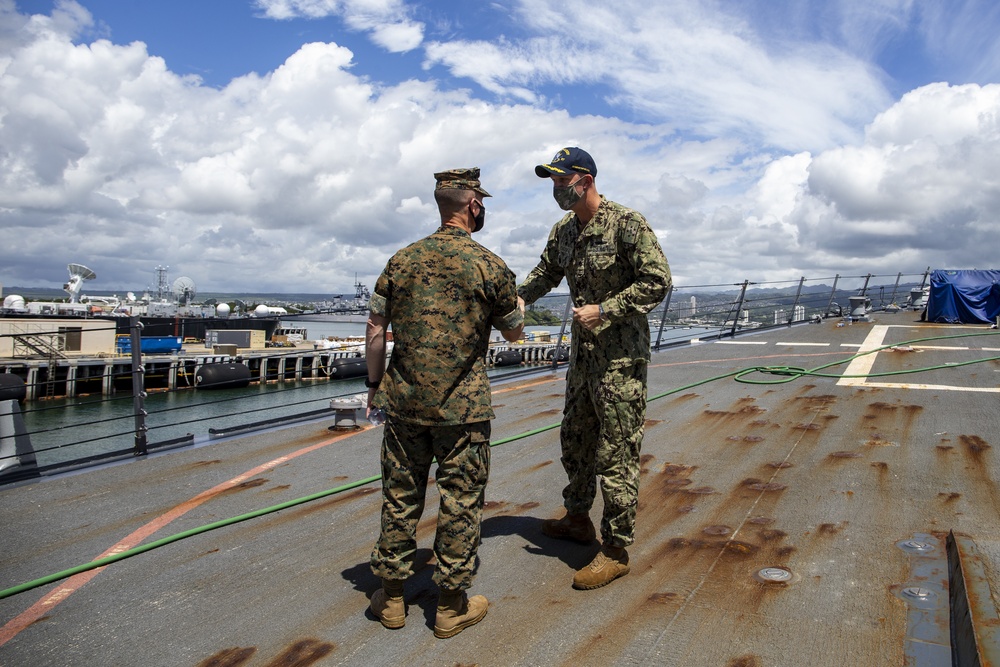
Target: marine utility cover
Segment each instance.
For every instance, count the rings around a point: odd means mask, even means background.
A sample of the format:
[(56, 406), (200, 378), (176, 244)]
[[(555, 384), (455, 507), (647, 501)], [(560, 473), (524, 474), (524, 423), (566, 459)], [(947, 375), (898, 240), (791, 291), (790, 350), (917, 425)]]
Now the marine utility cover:
[(949, 323), (993, 323), (1000, 314), (1000, 270), (935, 270), (931, 275), (931, 284), (926, 317), (927, 321)]

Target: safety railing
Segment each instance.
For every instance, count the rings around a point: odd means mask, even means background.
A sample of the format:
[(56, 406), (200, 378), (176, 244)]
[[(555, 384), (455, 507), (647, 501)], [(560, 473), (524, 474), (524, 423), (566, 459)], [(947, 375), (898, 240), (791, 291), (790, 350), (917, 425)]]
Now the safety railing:
[[(34, 374), (28, 374), (25, 359), (0, 359), (0, 373), (23, 375), (24, 392), (37, 400), (0, 400), (0, 485), (26, 475), (31, 476), (210, 441), (218, 434), (251, 427), (262, 428), (331, 414), (330, 400), (363, 394), (364, 365), (359, 353), (328, 350), (276, 349), (232, 357), (204, 355), (194, 359), (141, 354), (141, 327), (136, 320), (131, 328), (131, 356), (99, 360), (97, 370), (80, 371), (86, 364), (56, 366), (48, 358), (36, 360)], [(758, 330), (847, 315), (860, 299), (867, 310), (919, 308), (928, 276), (928, 272), (886, 275), (834, 275), (821, 278), (673, 286), (665, 299), (647, 315), (653, 351), (689, 343), (691, 339), (713, 340)], [(528, 307), (525, 340), (518, 344), (493, 345), (485, 360), (494, 378), (511, 377), (567, 364), (572, 333), (572, 311), (568, 294), (551, 294)], [(252, 364), (251, 382), (216, 392), (198, 387), (194, 377), (205, 363)], [(30, 440), (35, 466), (19, 466), (18, 445)], [(518, 351), (521, 358), (500, 362), (505, 351)], [(338, 368), (353, 365), (355, 372), (337, 375)], [(15, 411), (22, 427), (12, 427)]]

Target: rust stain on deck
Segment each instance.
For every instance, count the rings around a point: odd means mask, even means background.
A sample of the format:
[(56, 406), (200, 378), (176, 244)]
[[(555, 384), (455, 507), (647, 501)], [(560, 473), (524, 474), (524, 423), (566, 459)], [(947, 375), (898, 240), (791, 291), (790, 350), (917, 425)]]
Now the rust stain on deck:
[(764, 437), (760, 436), (748, 435), (744, 436), (733, 435), (727, 436), (726, 440), (730, 442), (735, 442), (751, 444), (755, 444), (764, 441)]
[(304, 639), (294, 643), (272, 661), (267, 663), (266, 667), (307, 667), (314, 664), (331, 653), (336, 648), (335, 644), (315, 639)]
[(805, 411), (812, 412), (826, 412), (837, 400), (835, 396), (827, 394), (814, 396), (800, 396), (794, 398), (795, 404)]
[(766, 409), (760, 407), (755, 405), (746, 405), (731, 411), (719, 410), (711, 410), (707, 409), (703, 411), (703, 414), (710, 417), (725, 419), (744, 417), (748, 415), (756, 415), (766, 412)]
[(712, 552), (720, 552), (737, 556), (751, 556), (759, 550), (758, 546), (741, 540), (723, 539), (718, 540), (695, 538), (676, 537), (668, 540), (665, 546), (667, 552), (686, 551), (699, 551), (708, 550)]
[(849, 525), (848, 521), (842, 521), (838, 523), (822, 523), (817, 526), (817, 533), (821, 535), (836, 535)]
[(257, 650), (255, 647), (234, 647), (225, 649), (198, 664), (198, 667), (238, 667), (250, 660)]
[(820, 424), (810, 423), (799, 423), (792, 427), (794, 430), (813, 431), (817, 431), (821, 429)]
[(780, 540), (787, 537), (787, 533), (778, 529), (763, 529), (757, 533), (761, 540), (768, 542)]
[(959, 441), (966, 449), (966, 451), (978, 460), (981, 459), (981, 454), (992, 447), (985, 440), (978, 436), (972, 435), (959, 435)]
[(243, 482), (234, 486), (221, 491), (218, 495), (226, 495), (265, 485), (269, 480), (265, 478), (255, 478)]
[(782, 491), (789, 487), (785, 484), (774, 482), (767, 482), (754, 478), (748, 478), (741, 481), (741, 486), (743, 486), (757, 491), (770, 492)]
[(887, 462), (879, 461), (871, 462), (870, 466), (875, 468), (878, 472), (881, 479), (885, 475), (889, 471), (889, 466)]
[(761, 667), (761, 663), (757, 656), (750, 654), (745, 655), (734, 658), (727, 663), (726, 667)]
[(327, 511), (331, 508), (347, 503), (362, 497), (381, 492), (381, 488), (374, 486), (367, 486), (358, 488), (350, 492), (337, 495), (322, 501), (318, 501), (299, 506), (292, 511), (280, 513), (274, 516), (285, 518), (291, 520), (319, 512)]

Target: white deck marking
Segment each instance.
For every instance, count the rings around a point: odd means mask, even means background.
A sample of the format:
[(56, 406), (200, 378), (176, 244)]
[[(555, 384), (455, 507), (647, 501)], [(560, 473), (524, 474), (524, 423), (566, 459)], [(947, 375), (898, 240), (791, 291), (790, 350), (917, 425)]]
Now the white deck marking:
[(765, 341), (717, 341), (717, 344), (730, 345), (765, 345), (768, 343)]
[(914, 389), (944, 391), (957, 391), (975, 393), (1000, 393), (1000, 388), (978, 387), (964, 387), (944, 385), (918, 384), (904, 384), (888, 383), (869, 382), (862, 383), (865, 387), (882, 388), (893, 388)]
[[(858, 349), (859, 354), (872, 351), (882, 346), (889, 326), (881, 325), (875, 325)], [(850, 362), (844, 372), (844, 376), (853, 375), (866, 375), (871, 371), (877, 355), (873, 353), (857, 357)], [(844, 377), (837, 381), (837, 386), (865, 386), (867, 377)]]
[[(940, 391), (957, 391), (975, 393), (1000, 393), (1000, 387), (991, 388), (987, 387), (968, 387), (911, 383), (896, 383), (870, 382), (866, 377), (843, 377), (837, 382), (837, 386), (858, 386), (878, 388), (918, 389)], [(890, 327), (886, 325), (877, 325), (872, 327), (871, 331), (859, 348), (859, 354), (872, 351), (883, 346), (885, 337)], [(878, 353), (872, 353), (855, 358), (844, 371), (844, 375), (865, 375), (869, 373), (874, 365)], [(919, 346), (915, 345), (914, 348), (946, 350), (968, 350), (963, 347), (945, 347)], [(898, 325), (892, 325), (898, 328), (920, 328), (918, 327), (902, 327)]]
[(797, 342), (782, 342), (780, 341), (775, 343), (776, 346), (796, 346), (819, 347), (828, 347), (832, 344), (828, 343)]

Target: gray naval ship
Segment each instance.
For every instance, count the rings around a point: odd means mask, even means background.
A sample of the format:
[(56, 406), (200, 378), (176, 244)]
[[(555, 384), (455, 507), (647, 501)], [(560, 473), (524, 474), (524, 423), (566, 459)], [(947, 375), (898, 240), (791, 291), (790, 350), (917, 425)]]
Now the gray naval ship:
[(562, 516), (558, 426), (563, 405), (565, 366), (539, 368), (494, 382), (494, 449), (475, 590), (491, 600), (485, 620), (449, 640), (435, 640), (432, 544), (437, 507), (433, 483), (418, 534), (417, 574), (408, 582), (406, 627), (387, 631), (367, 611), (368, 597), (379, 586), (367, 563), (379, 527), (379, 429), (360, 421), (337, 431), (323, 418), (70, 474), (0, 487), (0, 665), (248, 665), (670, 665), (726, 667), (1000, 664), (998, 597), (1000, 565), (1000, 335), (987, 324), (926, 322), (913, 307), (872, 309), (865, 298), (842, 317), (791, 317), (779, 326), (733, 327), (654, 351), (651, 362), (636, 541), (630, 549), (632, 573), (597, 591), (571, 589), (572, 572), (589, 562), (597, 548), (548, 539), (539, 532), (542, 520)]

